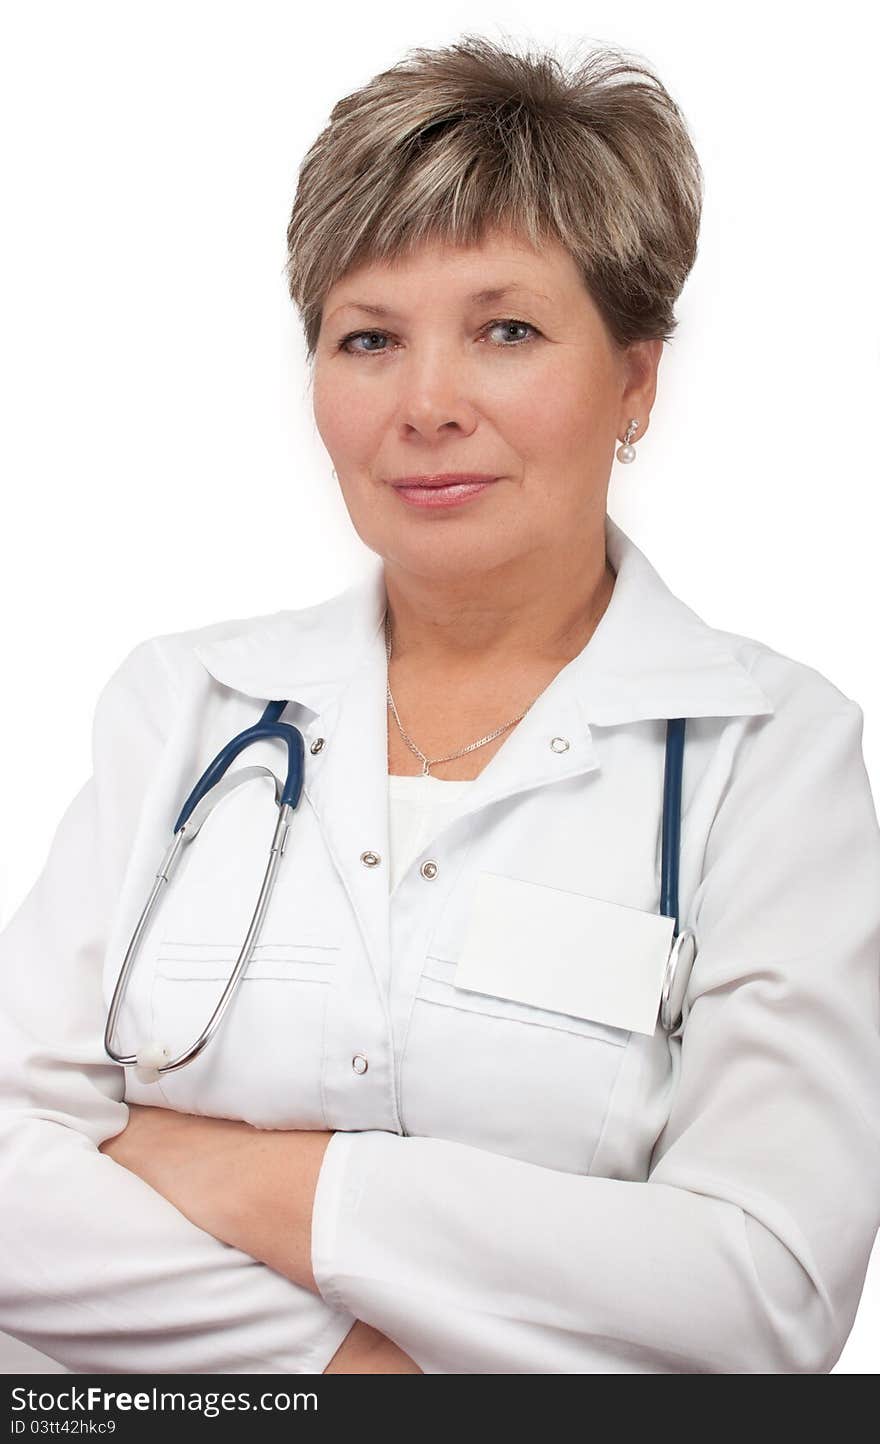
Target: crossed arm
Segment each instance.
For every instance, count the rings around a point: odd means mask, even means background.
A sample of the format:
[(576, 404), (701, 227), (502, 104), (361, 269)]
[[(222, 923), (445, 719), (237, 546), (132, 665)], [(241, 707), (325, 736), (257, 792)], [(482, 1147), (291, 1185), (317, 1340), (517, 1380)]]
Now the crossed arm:
[[(332, 1132), (264, 1130), (239, 1121), (186, 1114), (163, 1108), (130, 1104), (127, 1128), (101, 1144), (99, 1150), (143, 1179), (202, 1230), (244, 1252), (298, 1284), (319, 1294), (311, 1265), (311, 1221), (318, 1175)], [(423, 1372), (399, 1347), (374, 1328), (358, 1319), (324, 1371), (328, 1373), (419, 1373)]]

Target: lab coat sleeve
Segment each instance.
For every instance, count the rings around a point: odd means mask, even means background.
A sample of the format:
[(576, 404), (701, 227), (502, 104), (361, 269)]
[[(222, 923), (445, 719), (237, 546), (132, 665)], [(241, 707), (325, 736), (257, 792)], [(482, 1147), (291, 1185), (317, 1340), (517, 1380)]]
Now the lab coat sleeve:
[(94, 714), (92, 775), (69, 805), (55, 834), (43, 872), (0, 936), (0, 1328), (77, 1372), (262, 1373), (321, 1373), (354, 1322), (349, 1314), (199, 1229), (144, 1181), (97, 1149), (124, 1128), (129, 1114), (123, 1099), (123, 1069), (108, 1059), (102, 1043), (106, 1019), (100, 978), (107, 931), (146, 789), (161, 751), (174, 703), (170, 674), (153, 638), (135, 648), (102, 691)]
[(564, 1173), (453, 1141), (375, 1131), (335, 1134), (323, 1158), (313, 1214), (312, 1264), (322, 1296), (385, 1332), (427, 1372), (494, 1373), (804, 1373), (832, 1371), (852, 1326), (880, 1219), (880, 832), (861, 748), (863, 716), (857, 703), (845, 699), (810, 715), (753, 725), (713, 821), (694, 905), (699, 951), (688, 991), (677, 1091), (644, 1182)]

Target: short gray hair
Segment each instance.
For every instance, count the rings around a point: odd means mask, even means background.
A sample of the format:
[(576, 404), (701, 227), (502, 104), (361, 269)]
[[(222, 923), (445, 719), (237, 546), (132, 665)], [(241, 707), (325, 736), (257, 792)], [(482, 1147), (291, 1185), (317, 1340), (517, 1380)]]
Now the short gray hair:
[(334, 283), (363, 263), (401, 258), (427, 240), (477, 245), (491, 229), (511, 231), (538, 248), (548, 239), (559, 241), (571, 254), (614, 342), (621, 347), (640, 339), (671, 340), (677, 321), (672, 311), (696, 257), (704, 180), (683, 114), (652, 70), (631, 52), (605, 47), (592, 50), (567, 70), (554, 53), (530, 47), (506, 48), (484, 37), (468, 35), (441, 49), (413, 48), (398, 62), (334, 104), (329, 121), (303, 159), (287, 234), (286, 282), (302, 321), (309, 361), (316, 351), (325, 297)]

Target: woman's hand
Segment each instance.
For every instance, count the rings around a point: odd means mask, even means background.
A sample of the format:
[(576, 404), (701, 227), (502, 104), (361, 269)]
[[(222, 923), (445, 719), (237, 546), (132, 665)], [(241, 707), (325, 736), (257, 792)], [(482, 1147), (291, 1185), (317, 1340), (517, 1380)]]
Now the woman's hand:
[(187, 1114), (161, 1107), (130, 1104), (127, 1128), (101, 1145), (99, 1150), (142, 1178), (195, 1224), (221, 1241), (236, 1247), (313, 1292), (319, 1292), (311, 1267), (311, 1220), (318, 1174), (332, 1132), (263, 1130), (240, 1121)]
[[(331, 1132), (258, 1130), (245, 1122), (192, 1115), (158, 1107), (130, 1104), (127, 1128), (101, 1144), (98, 1150), (139, 1176), (200, 1228), (280, 1272), (293, 1281), (319, 1293), (311, 1268), (311, 1220), (317, 1176)], [(358, 1319), (323, 1372), (328, 1373), (422, 1373), (419, 1368), (396, 1344)]]

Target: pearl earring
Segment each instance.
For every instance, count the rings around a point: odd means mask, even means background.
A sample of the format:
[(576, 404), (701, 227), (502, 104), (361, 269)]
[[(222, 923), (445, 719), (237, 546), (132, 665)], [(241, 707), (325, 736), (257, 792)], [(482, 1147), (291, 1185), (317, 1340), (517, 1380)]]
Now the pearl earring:
[(629, 423), (626, 430), (623, 444), (617, 450), (616, 455), (619, 461), (623, 463), (630, 463), (635, 460), (636, 455), (635, 448), (630, 444), (632, 436), (639, 427), (640, 423), (637, 419), (633, 418)]

